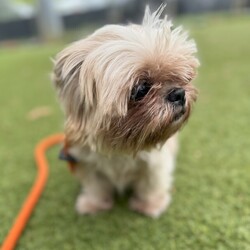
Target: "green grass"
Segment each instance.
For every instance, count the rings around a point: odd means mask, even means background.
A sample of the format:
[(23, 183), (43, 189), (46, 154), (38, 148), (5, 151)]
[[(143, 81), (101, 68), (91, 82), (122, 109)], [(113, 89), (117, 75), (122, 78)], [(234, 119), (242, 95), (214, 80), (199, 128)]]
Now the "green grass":
[[(174, 185), (173, 202), (167, 212), (158, 221), (146, 218), (128, 210), (126, 199), (120, 198), (112, 212), (100, 214), (94, 217), (81, 217), (75, 214), (73, 207), (79, 186), (68, 172), (65, 164), (57, 160), (57, 148), (52, 149), (49, 154), (50, 168), (50, 177), (45, 191), (20, 241), (17, 249), (66, 249), (110, 249), (136, 249), (151, 250), (173, 249), (210, 250), (219, 249), (246, 250), (250, 249), (250, 157), (249, 150), (250, 146), (249, 131), (250, 118), (249, 114), (250, 98), (250, 60), (249, 34), (250, 17), (215, 16), (211, 17), (199, 17), (187, 20), (192, 35), (198, 43), (201, 66), (196, 84), (201, 92), (191, 120), (181, 134), (181, 149), (178, 159)], [(4, 238), (32, 183), (36, 173), (33, 157), (33, 148), (40, 139), (55, 132), (62, 130), (62, 115), (54, 96), (54, 92), (50, 84), (48, 75), (52, 65), (48, 58), (60, 50), (62, 45), (23, 47), (0, 50), (0, 113), (1, 117), (0, 128), (0, 164), (1, 168), (0, 181), (0, 240)], [(27, 120), (27, 113), (35, 107), (48, 106), (54, 111), (52, 115), (33, 121)]]

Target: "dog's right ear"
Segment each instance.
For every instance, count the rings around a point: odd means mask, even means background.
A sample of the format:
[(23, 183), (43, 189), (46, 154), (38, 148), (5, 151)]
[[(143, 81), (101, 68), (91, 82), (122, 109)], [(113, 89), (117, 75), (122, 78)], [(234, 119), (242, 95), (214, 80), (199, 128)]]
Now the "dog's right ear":
[(79, 134), (79, 138), (82, 137), (82, 132), (85, 128), (94, 107), (97, 94), (95, 84), (96, 84), (93, 73), (94, 61), (86, 64), (88, 56), (98, 48), (98, 47), (111, 40), (118, 39), (119, 37), (116, 30), (119, 30), (116, 25), (108, 25), (94, 32), (91, 36), (71, 44), (59, 53), (58, 54), (53, 61), (54, 65), (52, 76), (52, 80), (57, 91), (61, 104), (66, 116), (66, 131), (68, 131), (75, 136)]
[[(82, 90), (81, 84), (87, 84), (87, 76), (81, 73), (82, 68), (83, 70), (85, 60), (90, 53), (101, 44), (95, 40), (95, 36), (91, 36), (74, 43), (73, 43), (57, 54), (56, 58), (53, 60), (54, 66), (52, 74), (52, 80), (57, 91), (58, 96), (60, 101), (66, 117), (65, 130), (66, 135), (68, 140), (74, 141), (76, 137), (83, 138), (83, 131), (86, 126), (87, 119), (89, 111), (87, 111), (86, 105), (88, 102), (88, 98)], [(73, 138), (70, 137), (73, 135)]]
[[(88, 53), (92, 50), (94, 46), (90, 43), (89, 39), (84, 39), (77, 42), (73, 43), (69, 46), (57, 54), (56, 58), (53, 60), (54, 66), (52, 74), (52, 80), (58, 93), (60, 101), (62, 102), (64, 109), (66, 113), (71, 113), (70, 111), (74, 103), (80, 105), (81, 99), (79, 87), (79, 76), (81, 67)], [(76, 107), (74, 104), (74, 111)]]
[(85, 130), (86, 124), (88, 120), (88, 115), (90, 111), (86, 106), (88, 102), (88, 97), (82, 90), (81, 85), (86, 85), (90, 84), (91, 78), (86, 74), (80, 73), (83, 69), (87, 56), (99, 46), (100, 46), (100, 43), (94, 34), (87, 38), (74, 43), (67, 47), (59, 53), (53, 61), (54, 65), (52, 76), (52, 80), (57, 91), (57, 93), (66, 117), (65, 130), (66, 135), (68, 140), (74, 141), (80, 138), (83, 138), (83, 130)]
[[(88, 55), (101, 45), (110, 40), (114, 40), (120, 37), (113, 31), (116, 30), (116, 25), (108, 25), (98, 30), (88, 37), (79, 41), (73, 43), (60, 52), (53, 61), (54, 67), (52, 74), (52, 80), (55, 86), (59, 96), (59, 98), (63, 105), (64, 111), (68, 114), (76, 113), (81, 109), (83, 104), (88, 105), (93, 102), (93, 100), (96, 95), (94, 92), (95, 88), (95, 83), (90, 83), (90, 81), (94, 81), (91, 76), (91, 65), (88, 65), (88, 71), (83, 70), (84, 62)], [(81, 85), (86, 87), (81, 87)]]

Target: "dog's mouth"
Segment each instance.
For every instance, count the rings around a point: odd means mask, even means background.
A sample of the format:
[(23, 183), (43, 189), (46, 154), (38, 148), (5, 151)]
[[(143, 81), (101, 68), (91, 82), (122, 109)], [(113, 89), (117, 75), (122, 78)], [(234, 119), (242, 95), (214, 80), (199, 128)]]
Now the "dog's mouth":
[(177, 112), (176, 110), (175, 114), (173, 118), (173, 122), (175, 122), (179, 120), (181, 119), (179, 118), (182, 118), (186, 112), (186, 108), (184, 107), (182, 107), (180, 111)]

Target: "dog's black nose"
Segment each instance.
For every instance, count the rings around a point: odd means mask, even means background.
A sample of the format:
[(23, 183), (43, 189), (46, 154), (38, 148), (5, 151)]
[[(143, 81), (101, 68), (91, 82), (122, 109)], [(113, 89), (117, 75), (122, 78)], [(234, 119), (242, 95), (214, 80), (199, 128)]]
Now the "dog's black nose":
[(186, 101), (185, 94), (185, 90), (181, 88), (175, 88), (173, 89), (167, 94), (166, 99), (169, 103), (170, 102), (175, 105), (180, 105), (184, 106)]

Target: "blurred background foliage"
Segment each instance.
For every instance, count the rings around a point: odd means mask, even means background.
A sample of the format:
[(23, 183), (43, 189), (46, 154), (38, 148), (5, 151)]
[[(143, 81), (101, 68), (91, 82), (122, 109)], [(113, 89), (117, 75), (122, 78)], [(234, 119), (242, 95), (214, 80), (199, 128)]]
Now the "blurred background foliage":
[(0, 0), (0, 41), (6, 41), (16, 39), (24, 39), (39, 38), (43, 40), (49, 40), (61, 37), (65, 30), (75, 30), (81, 27), (96, 24), (102, 25), (106, 23), (126, 23), (130, 21), (135, 22), (139, 22), (142, 16), (146, 3), (154, 10), (162, 3), (167, 3), (167, 13), (171, 16), (175, 16), (191, 14), (197, 14), (209, 12), (227, 11), (232, 13), (235, 12), (245, 12), (250, 6), (250, 0), (186, 0), (98, 0), (86, 1), (88, 0)]

